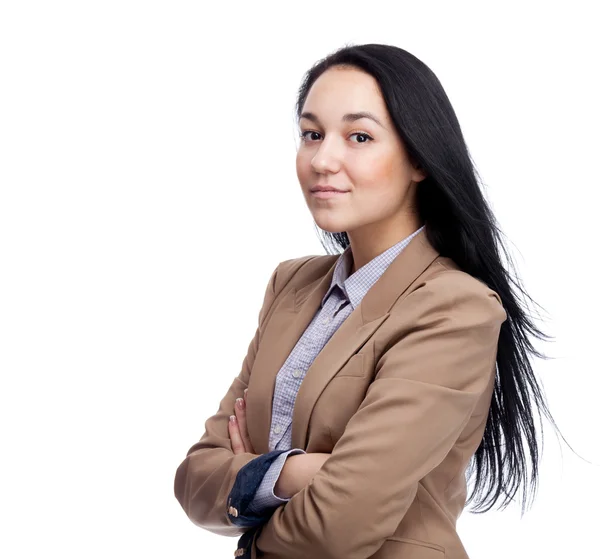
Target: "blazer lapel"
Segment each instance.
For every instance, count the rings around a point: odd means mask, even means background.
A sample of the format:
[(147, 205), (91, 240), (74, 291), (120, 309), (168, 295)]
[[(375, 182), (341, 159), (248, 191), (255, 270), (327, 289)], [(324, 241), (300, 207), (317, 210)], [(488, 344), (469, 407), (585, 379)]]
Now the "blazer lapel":
[[(250, 438), (257, 453), (262, 454), (269, 451), (269, 436), (272, 414), (272, 404), (277, 374), (314, 316), (330, 284), (336, 259), (332, 258), (332, 264), (325, 275), (301, 288), (292, 287), (279, 302), (269, 318), (262, 336), (252, 370), (251, 379), (252, 388), (248, 393), (248, 416), (247, 427)], [(304, 300), (304, 305), (297, 302)], [(258, 404), (253, 405), (254, 399)]]
[[(361, 348), (388, 317), (391, 307), (410, 285), (439, 255), (429, 242), (423, 230), (413, 238), (406, 248), (398, 255), (325, 345), (307, 370), (296, 397), (292, 422), (292, 448), (305, 448), (309, 421), (312, 409), (328, 383), (352, 356)], [(248, 409), (253, 411), (248, 421), (248, 430), (257, 452), (261, 454), (269, 451), (268, 445), (271, 422), (273, 396), (277, 374), (318, 310), (321, 301), (330, 285), (336, 259), (333, 259), (330, 267), (324, 276), (302, 287), (293, 287), (284, 296), (269, 319), (260, 343), (262, 351), (258, 351), (252, 372), (253, 399), (249, 399)], [(263, 405), (251, 406), (254, 398)]]

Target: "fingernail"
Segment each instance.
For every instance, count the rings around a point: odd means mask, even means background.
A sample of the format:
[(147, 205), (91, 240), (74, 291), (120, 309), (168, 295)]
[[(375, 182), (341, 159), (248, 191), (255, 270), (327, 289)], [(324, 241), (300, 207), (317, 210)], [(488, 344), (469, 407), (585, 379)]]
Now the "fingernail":
[(236, 404), (237, 404), (239, 408), (243, 409), (244, 407), (244, 399), (242, 398), (237, 398), (236, 400)]
[(236, 421), (236, 417), (235, 415), (231, 415), (230, 418), (229, 417), (231, 423), (235, 423)]
[(244, 396), (248, 395), (247, 394), (248, 389), (245, 389), (244, 392)]

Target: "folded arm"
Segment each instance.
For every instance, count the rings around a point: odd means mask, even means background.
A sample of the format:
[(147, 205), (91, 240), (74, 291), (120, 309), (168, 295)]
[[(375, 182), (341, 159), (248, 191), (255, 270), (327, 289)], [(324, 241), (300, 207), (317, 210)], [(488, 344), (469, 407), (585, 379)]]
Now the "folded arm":
[(258, 515), (265, 513), (289, 501), (290, 497), (284, 497), (278, 496), (275, 492), (275, 487), (286, 461), (288, 457), (296, 454), (307, 453), (301, 449), (289, 449), (278, 456), (266, 472), (248, 508), (249, 512)]
[[(464, 278), (459, 272), (449, 272), (433, 279), (408, 296), (402, 304), (402, 312), (387, 319), (398, 321), (397, 335), (377, 363), (374, 379), (357, 411), (351, 418), (330, 457), (308, 485), (293, 496), (285, 506), (277, 508), (264, 525), (258, 527), (242, 543), (249, 547), (253, 545), (267, 556), (302, 559), (306, 557), (364, 559), (374, 554), (395, 531), (415, 497), (419, 481), (442, 462), (459, 437), (494, 374), (499, 330), (507, 316), (496, 294)], [(349, 510), (367, 510), (369, 526), (365, 527), (363, 514), (347, 514)]]
[[(230, 503), (236, 510), (236, 515), (232, 520), (234, 524), (242, 526), (256, 526), (265, 522), (270, 516), (275, 508), (288, 502), (292, 496), (310, 483), (323, 464), (332, 455), (328, 453), (307, 453), (301, 449), (293, 449), (285, 451), (275, 451), (262, 455), (246, 464), (239, 472), (230, 494)], [(264, 461), (277, 452), (281, 453), (273, 461), (269, 460), (271, 466), (265, 467)], [(256, 483), (248, 483), (249, 476), (258, 481), (258, 488)], [(304, 455), (296, 458), (290, 458), (298, 454)]]

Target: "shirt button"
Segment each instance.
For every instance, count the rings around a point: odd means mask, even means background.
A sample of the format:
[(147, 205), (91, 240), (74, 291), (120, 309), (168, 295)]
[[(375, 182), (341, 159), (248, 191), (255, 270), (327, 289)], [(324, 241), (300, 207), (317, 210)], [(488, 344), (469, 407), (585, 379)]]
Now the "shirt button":
[(327, 318), (322, 319), (321, 323), (323, 324), (327, 324), (329, 323), (331, 319), (329, 317), (325, 317)]
[(303, 372), (299, 370), (295, 370), (294, 372), (293, 370), (292, 376), (296, 378), (300, 377), (302, 373)]
[(280, 433), (282, 429), (280, 425), (276, 425), (278, 426), (275, 426), (274, 431), (277, 435), (278, 434)]

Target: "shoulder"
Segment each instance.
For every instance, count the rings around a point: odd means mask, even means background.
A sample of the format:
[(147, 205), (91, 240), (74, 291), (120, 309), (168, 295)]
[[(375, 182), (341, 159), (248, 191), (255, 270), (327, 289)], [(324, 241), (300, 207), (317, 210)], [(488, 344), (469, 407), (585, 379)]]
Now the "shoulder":
[[(483, 319), (502, 323), (508, 318), (501, 299), (497, 292), (480, 279), (460, 269), (451, 259), (444, 257), (439, 257), (423, 273), (404, 299), (420, 306), (422, 310), (429, 309), (437, 314), (442, 313), (457, 319), (465, 318), (469, 320)], [(398, 307), (407, 308), (398, 300)]]
[(419, 277), (395, 304), (382, 328), (385, 335), (378, 343), (380, 354), (376, 371), (379, 378), (400, 378), (433, 384), (442, 384), (449, 388), (479, 392), (488, 387), (489, 371), (495, 371), (490, 362), (496, 355), (501, 327), (507, 316), (497, 293), (482, 281), (454, 266), (446, 265), (445, 259), (436, 259)]

